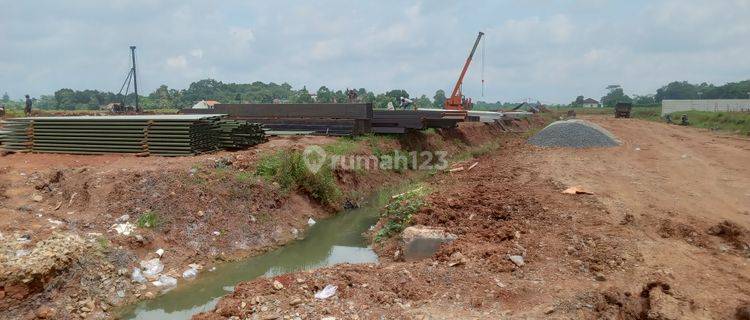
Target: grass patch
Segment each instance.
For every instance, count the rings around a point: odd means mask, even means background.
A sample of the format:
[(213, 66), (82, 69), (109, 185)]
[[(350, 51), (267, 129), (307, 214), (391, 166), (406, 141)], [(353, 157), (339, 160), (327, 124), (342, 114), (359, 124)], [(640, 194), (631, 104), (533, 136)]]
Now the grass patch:
[(429, 192), (425, 186), (419, 186), (419, 187), (392, 197), (381, 213), (381, 218), (385, 219), (383, 226), (376, 234), (375, 241), (379, 242), (392, 236), (400, 232), (412, 223), (413, 215), (421, 209), (425, 203), (424, 198)]
[(239, 172), (235, 172), (234, 177), (237, 182), (245, 183), (249, 182), (253, 178), (253, 174), (249, 172), (243, 171), (237, 171)]
[(323, 149), (328, 153), (332, 155), (346, 155), (355, 153), (359, 147), (359, 145), (355, 139), (350, 137), (343, 137), (338, 139), (333, 143), (322, 146)]
[(269, 181), (277, 182), (283, 190), (288, 191), (296, 189), (302, 190), (321, 203), (325, 205), (333, 205), (341, 198), (341, 192), (337, 185), (332, 171), (329, 165), (323, 165), (319, 171), (314, 173), (308, 170), (304, 162), (302, 152), (294, 150), (292, 151), (279, 151), (275, 153), (266, 155), (261, 158), (256, 169), (256, 175), (260, 176)]
[(682, 114), (687, 114), (689, 123), (690, 126), (720, 131), (729, 132), (742, 135), (750, 135), (750, 113), (746, 112), (718, 112), (696, 111), (684, 111), (672, 113), (671, 115), (674, 122), (679, 123)]
[(157, 212), (153, 211), (145, 211), (137, 220), (137, 226), (141, 228), (156, 228), (161, 225), (161, 221), (159, 217)]

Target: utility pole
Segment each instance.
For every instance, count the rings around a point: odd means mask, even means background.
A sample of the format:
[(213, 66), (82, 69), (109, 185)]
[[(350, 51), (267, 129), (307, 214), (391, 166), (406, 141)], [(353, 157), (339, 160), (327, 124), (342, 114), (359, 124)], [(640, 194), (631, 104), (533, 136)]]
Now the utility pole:
[(142, 111), (139, 105), (139, 100), (137, 82), (136, 70), (135, 53), (136, 46), (130, 46), (131, 51), (132, 63), (132, 67), (131, 72), (132, 72), (134, 88), (135, 98), (135, 108), (137, 113), (140, 113)]

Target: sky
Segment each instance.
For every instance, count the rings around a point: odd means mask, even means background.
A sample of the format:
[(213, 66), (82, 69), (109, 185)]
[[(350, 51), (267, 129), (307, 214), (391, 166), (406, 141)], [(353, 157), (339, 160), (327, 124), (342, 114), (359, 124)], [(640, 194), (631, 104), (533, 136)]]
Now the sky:
[(323, 84), (333, 89), (364, 88), (378, 92), (403, 88), (413, 96), (424, 94), (432, 98), (436, 89), (451, 90), (479, 30), (486, 34), (464, 81), (463, 94), (479, 101), (519, 101), (529, 98), (548, 103), (569, 103), (578, 95), (600, 99), (609, 84), (621, 84), (627, 94), (647, 94), (672, 81), (707, 82), (717, 84), (750, 79), (750, 0), (655, 0), (607, 1), (603, 0), (381, 1), (322, 0), (316, 1), (158, 1), (154, 0), (62, 1), (34, 1), (0, 0), (0, 94), (7, 91), (14, 100), (27, 93), (36, 96), (50, 94), (61, 88), (119, 91), (130, 66), (129, 45), (136, 45), (139, 91), (146, 94), (163, 84), (181, 90), (194, 81), (210, 78), (225, 82), (286, 82), (297, 88), (316, 90)]

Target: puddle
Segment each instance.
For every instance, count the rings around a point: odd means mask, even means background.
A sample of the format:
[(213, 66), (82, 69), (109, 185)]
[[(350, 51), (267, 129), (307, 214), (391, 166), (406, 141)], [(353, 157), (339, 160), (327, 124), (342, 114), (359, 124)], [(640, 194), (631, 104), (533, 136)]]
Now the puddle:
[(368, 246), (361, 234), (377, 222), (379, 210), (393, 192), (385, 192), (380, 193), (361, 208), (340, 213), (331, 218), (319, 221), (307, 231), (305, 239), (291, 243), (283, 247), (265, 254), (237, 262), (224, 263), (216, 266), (216, 271), (210, 272), (204, 269), (195, 280), (186, 283), (181, 279), (178, 287), (152, 300), (142, 302), (128, 308), (121, 315), (121, 319), (189, 319), (192, 315), (212, 309), (220, 298), (232, 290), (235, 284), (260, 277), (265, 277), (303, 270), (313, 269), (340, 263), (368, 263), (377, 262), (377, 256)]

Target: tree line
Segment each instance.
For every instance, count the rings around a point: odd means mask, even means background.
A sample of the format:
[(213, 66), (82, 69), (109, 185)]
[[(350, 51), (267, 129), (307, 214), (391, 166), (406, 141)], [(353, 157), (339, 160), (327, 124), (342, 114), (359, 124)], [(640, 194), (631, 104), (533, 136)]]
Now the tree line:
[[(618, 102), (628, 102), (637, 105), (650, 105), (659, 104), (663, 100), (700, 99), (750, 99), (750, 79), (738, 82), (731, 82), (718, 86), (704, 82), (699, 84), (692, 84), (686, 81), (678, 81), (672, 82), (658, 89), (655, 94), (639, 95), (630, 96), (625, 93), (623, 88), (619, 85), (610, 85), (606, 87), (608, 92), (605, 96), (601, 97), (600, 103), (606, 107), (612, 107)], [(570, 104), (573, 106), (579, 106), (583, 104), (584, 96), (579, 96)]]
[[(311, 91), (304, 87), (300, 89), (295, 89), (288, 83), (279, 84), (258, 82), (248, 83), (226, 83), (212, 79), (204, 79), (190, 84), (186, 89), (178, 90), (162, 85), (147, 95), (139, 95), (139, 104), (145, 109), (165, 109), (186, 108), (202, 100), (212, 100), (224, 103), (339, 103), (348, 102), (348, 97), (345, 90), (333, 90), (323, 85), (315, 91)], [(94, 110), (111, 103), (123, 103), (127, 105), (134, 105), (135, 94), (131, 93), (127, 95), (95, 90), (74, 90), (65, 88), (56, 91), (51, 95), (42, 95), (34, 99), (34, 107), (38, 109), (77, 110)], [(432, 98), (422, 95), (418, 97), (412, 97), (406, 90), (396, 89), (377, 94), (364, 88), (354, 89), (357, 93), (358, 101), (372, 103), (377, 108), (386, 108), (389, 102), (396, 106), (400, 97), (410, 98), (418, 108), (441, 108), (446, 99), (444, 90), (437, 90)], [(6, 93), (1, 100), (7, 107), (22, 107), (23, 100), (12, 101)]]

